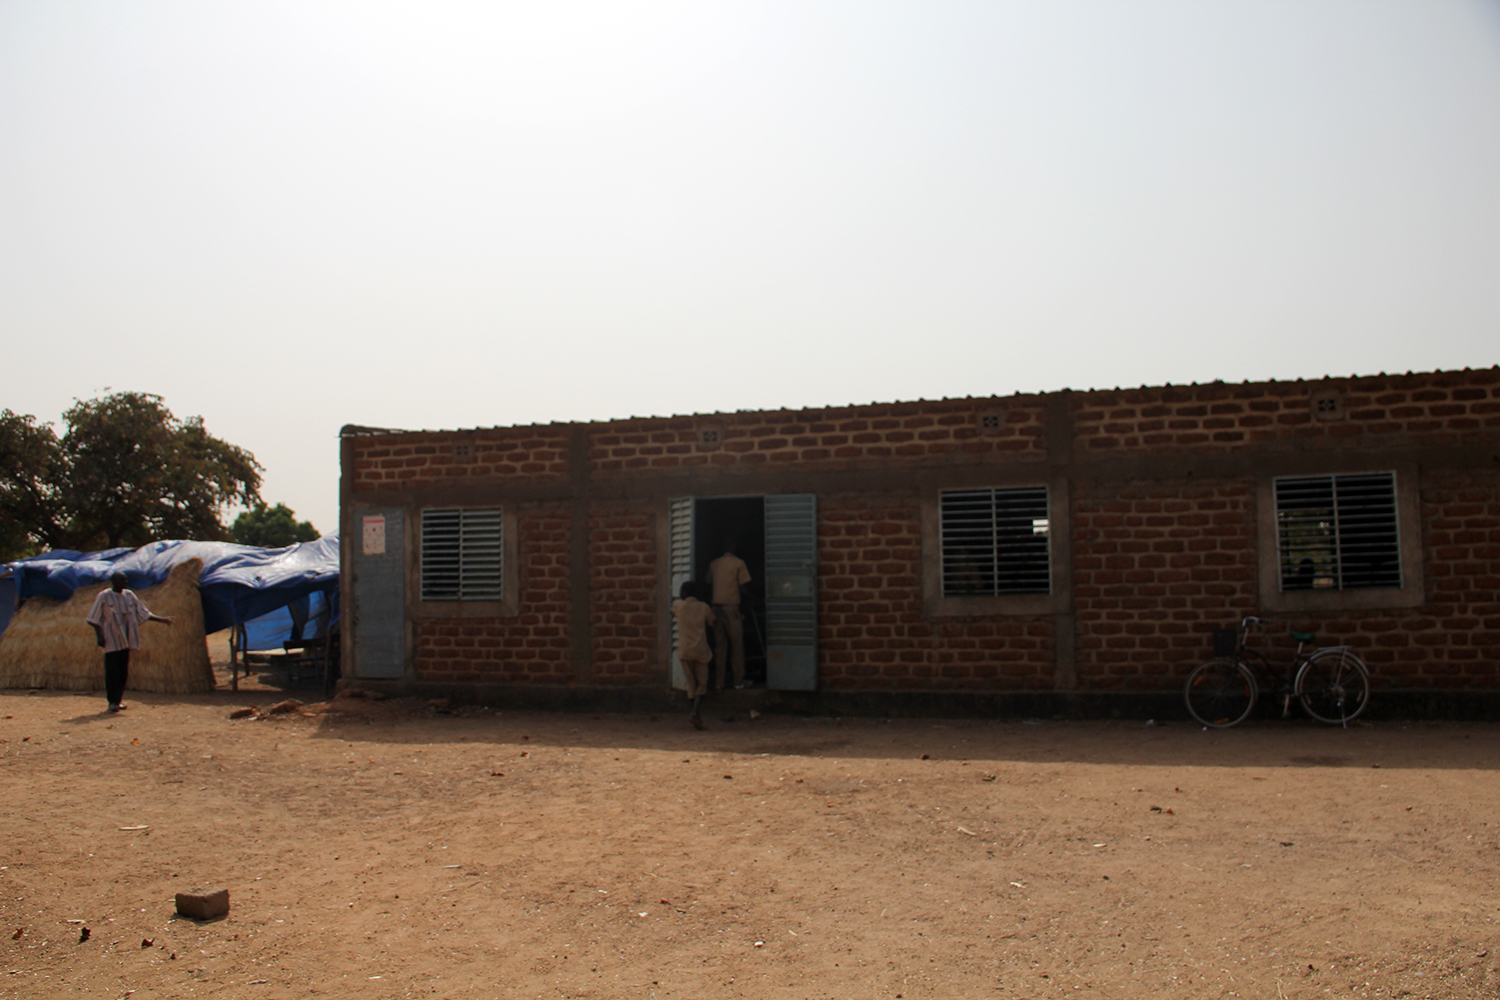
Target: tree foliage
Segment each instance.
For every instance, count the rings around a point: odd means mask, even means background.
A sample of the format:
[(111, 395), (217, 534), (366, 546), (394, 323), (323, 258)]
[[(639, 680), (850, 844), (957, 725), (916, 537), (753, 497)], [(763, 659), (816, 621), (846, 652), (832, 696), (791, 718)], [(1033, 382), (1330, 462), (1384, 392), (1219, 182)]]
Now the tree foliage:
[(230, 530), (231, 540), (240, 544), (260, 547), (277, 548), (300, 542), (316, 541), (320, 536), (319, 531), (308, 521), (297, 522), (293, 511), (280, 502), (273, 507), (260, 503), (254, 507), (240, 514), (234, 522)]
[(200, 416), (178, 420), (156, 395), (123, 391), (89, 401), (78, 401), (62, 416), (67, 429), (61, 438), (32, 416), (0, 411), (0, 540), (33, 551), (56, 548), (92, 549), (138, 545), (164, 538), (223, 540), (229, 537), (221, 519), (226, 506), (259, 503), (260, 467), (250, 452), (207, 434)]
[(40, 424), (31, 415), (20, 415), (6, 409), (0, 412), (0, 560), (9, 560), (32, 552), (39, 545), (48, 548), (60, 547), (66, 531), (59, 519), (61, 491), (59, 486), (61, 459), (60, 444), (50, 425)]

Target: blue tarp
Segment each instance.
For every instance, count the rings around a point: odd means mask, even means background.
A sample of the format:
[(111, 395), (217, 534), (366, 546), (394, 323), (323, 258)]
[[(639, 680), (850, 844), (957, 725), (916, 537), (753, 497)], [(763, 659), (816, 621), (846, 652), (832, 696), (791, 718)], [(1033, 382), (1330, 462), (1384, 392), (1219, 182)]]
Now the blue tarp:
[(320, 638), (328, 634), (329, 626), (337, 622), (338, 596), (336, 590), (331, 596), (326, 592), (314, 591), (278, 609), (244, 624), (244, 650), (282, 649), (287, 642), (299, 642)]
[[(339, 620), (339, 535), (332, 534), (314, 541), (271, 550), (219, 542), (161, 541), (136, 549), (115, 549), (85, 553), (68, 550), (55, 551), (6, 564), (4, 568), (12, 572), (19, 599), (42, 595), (64, 601), (78, 588), (107, 581), (115, 571), (125, 572), (130, 589), (138, 590), (164, 581), (173, 566), (195, 556), (204, 562), (199, 580), (206, 630), (209, 634), (234, 625), (247, 624), (318, 593), (327, 606), (329, 625)], [(286, 623), (290, 638), (291, 616)]]

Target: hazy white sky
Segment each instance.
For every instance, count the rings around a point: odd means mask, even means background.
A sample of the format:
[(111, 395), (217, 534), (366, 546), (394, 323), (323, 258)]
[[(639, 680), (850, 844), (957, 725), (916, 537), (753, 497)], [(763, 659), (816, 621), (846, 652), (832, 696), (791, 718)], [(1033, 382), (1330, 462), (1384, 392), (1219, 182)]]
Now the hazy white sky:
[(337, 527), (338, 427), (347, 422), (409, 428), (458, 427), (1105, 386), (1494, 365), (1500, 352), (1500, 4), (1478, 0), (970, 2), (437, 3), (0, 0), (0, 406), (48, 419), (107, 388), (158, 392), (179, 416), (202, 414), (211, 432), (252, 450), (267, 468), (264, 493), (329, 531)]

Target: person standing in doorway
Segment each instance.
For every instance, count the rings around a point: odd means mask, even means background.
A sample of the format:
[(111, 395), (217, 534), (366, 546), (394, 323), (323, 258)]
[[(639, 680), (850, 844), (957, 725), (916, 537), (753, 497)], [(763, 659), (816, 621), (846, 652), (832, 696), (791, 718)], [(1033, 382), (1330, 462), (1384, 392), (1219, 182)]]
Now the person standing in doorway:
[(736, 540), (730, 536), (724, 542), (724, 554), (712, 562), (709, 568), (712, 587), (712, 602), (717, 621), (715, 628), (715, 659), (719, 683), (725, 688), (748, 688), (745, 676), (745, 654), (741, 604), (743, 587), (752, 580), (746, 563), (736, 553)]
[(173, 618), (153, 614), (131, 590), (126, 589), (127, 577), (122, 571), (111, 575), (111, 588), (98, 595), (86, 620), (94, 629), (98, 645), (104, 648), (105, 686), (109, 712), (117, 712), (126, 707), (122, 702), (123, 692), (127, 683), (130, 651), (141, 648), (139, 626), (150, 620), (172, 625)]
[(708, 666), (712, 656), (707, 639), (707, 628), (715, 623), (716, 617), (711, 608), (697, 598), (698, 586), (691, 581), (684, 581), (680, 589), (680, 598), (672, 604), (671, 611), (678, 624), (678, 657), (683, 669), (690, 706), (690, 723), (698, 730), (704, 729), (700, 714), (701, 699), (708, 689)]

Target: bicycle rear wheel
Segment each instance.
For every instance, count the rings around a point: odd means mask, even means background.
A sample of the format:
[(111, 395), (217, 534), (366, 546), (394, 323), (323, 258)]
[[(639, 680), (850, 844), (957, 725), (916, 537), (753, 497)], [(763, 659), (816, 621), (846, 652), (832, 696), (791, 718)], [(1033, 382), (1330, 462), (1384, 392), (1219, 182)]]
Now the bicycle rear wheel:
[(1199, 665), (1189, 677), (1185, 687), (1185, 700), (1189, 712), (1196, 721), (1205, 726), (1215, 728), (1227, 728), (1236, 725), (1249, 715), (1259, 692), (1253, 674), (1244, 664), (1233, 658), (1217, 658)]
[(1346, 724), (1360, 715), (1368, 704), (1370, 689), (1370, 674), (1368, 668), (1353, 651), (1343, 648), (1329, 648), (1315, 652), (1299, 669), (1294, 682), (1294, 692), (1306, 712), (1316, 720), (1335, 725)]

